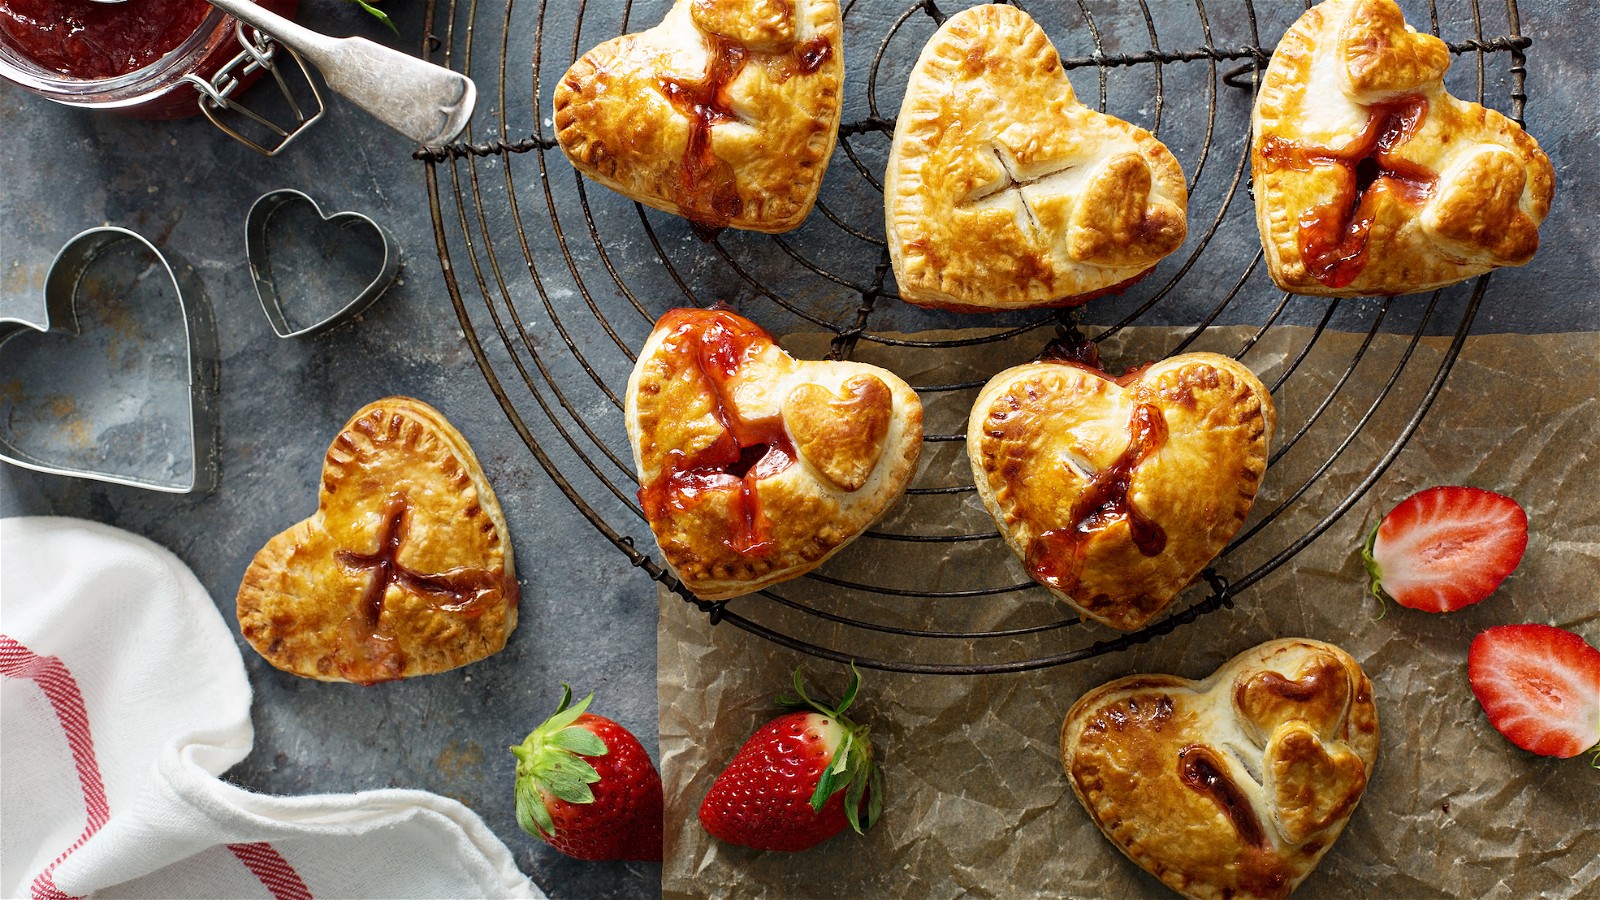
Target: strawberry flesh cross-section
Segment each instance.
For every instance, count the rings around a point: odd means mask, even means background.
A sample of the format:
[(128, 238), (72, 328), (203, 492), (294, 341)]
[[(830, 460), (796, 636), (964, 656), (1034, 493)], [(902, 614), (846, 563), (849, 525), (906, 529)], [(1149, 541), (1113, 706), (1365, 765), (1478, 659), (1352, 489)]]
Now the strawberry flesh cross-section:
[(662, 344), (664, 351), (678, 355), (703, 382), (721, 432), (709, 446), (692, 454), (675, 451), (669, 455), (667, 467), (657, 478), (640, 488), (639, 497), (648, 517), (655, 522), (665, 517), (669, 507), (682, 511), (692, 508), (714, 493), (728, 493), (730, 526), (726, 544), (740, 555), (762, 557), (773, 548), (770, 525), (762, 508), (756, 483), (786, 471), (796, 460), (797, 453), (779, 414), (750, 420), (740, 415), (730, 396), (731, 385), (743, 364), (775, 344), (771, 336), (757, 326), (723, 310), (682, 309), (668, 312), (658, 327), (670, 329)]

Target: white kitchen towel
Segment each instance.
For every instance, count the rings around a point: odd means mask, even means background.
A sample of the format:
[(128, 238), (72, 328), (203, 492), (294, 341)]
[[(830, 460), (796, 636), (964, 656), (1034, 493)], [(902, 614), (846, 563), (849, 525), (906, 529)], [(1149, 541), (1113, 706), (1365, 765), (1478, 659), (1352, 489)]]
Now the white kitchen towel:
[(374, 790), (354, 794), (281, 797), (251, 793), (216, 777), (247, 756), (253, 742), (250, 686), (232, 633), (205, 590), (180, 560), (152, 542), (106, 526), (59, 517), (0, 520), (0, 896), (46, 898), (88, 896), (248, 898), (367, 897), (543, 897), (517, 868), (507, 848), (474, 813), (456, 801), (415, 790)]

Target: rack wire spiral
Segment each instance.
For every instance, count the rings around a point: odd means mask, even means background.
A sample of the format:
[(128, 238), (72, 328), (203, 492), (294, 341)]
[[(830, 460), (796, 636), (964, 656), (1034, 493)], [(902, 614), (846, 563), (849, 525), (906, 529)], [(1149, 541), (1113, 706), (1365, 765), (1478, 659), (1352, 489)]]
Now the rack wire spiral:
[[(1292, 558), (1354, 507), (1401, 452), (1443, 387), (1489, 288), (1490, 276), (1424, 296), (1335, 300), (1283, 294), (1266, 279), (1248, 192), (1248, 113), (1260, 71), (1303, 4), (1230, 0), (1019, 2), (1044, 25), (1084, 100), (1154, 131), (1178, 156), (1189, 178), (1191, 227), (1187, 244), (1128, 292), (1075, 309), (974, 317), (916, 309), (896, 299), (882, 230), (881, 174), (905, 75), (953, 0), (845, 0), (845, 124), (815, 212), (802, 228), (785, 236), (728, 232), (703, 244), (684, 222), (586, 184), (556, 149), (548, 118), (552, 87), (572, 61), (605, 38), (655, 25), (668, 1), (511, 0), (492, 9), (473, 0), (428, 0), (426, 55), (476, 78), (488, 110), (456, 145), (420, 149), (441, 266), (465, 340), (496, 398), (532, 454), (582, 515), (632, 563), (709, 615), (794, 650), (872, 668), (934, 674), (1012, 673), (1067, 663), (1135, 646), (1223, 608)], [(1026, 577), (977, 501), (963, 452), (965, 409), (1000, 361), (1030, 359), (1048, 340), (1086, 336), (1125, 364), (1205, 346), (1245, 360), (1264, 376), (1282, 413), (1267, 478), (1251, 519), (1169, 616), (1123, 636), (1083, 623)], [(637, 486), (622, 419), (622, 388), (654, 320), (669, 307), (729, 301), (805, 355), (891, 361), (928, 408), (925, 463), (898, 510), (815, 573), (748, 597), (713, 603), (697, 600), (663, 567), (635, 497)], [(1428, 1), (1426, 24), (1458, 57), (1447, 86), (1522, 121), (1527, 47), (1515, 0), (1489, 20), (1480, 0)]]

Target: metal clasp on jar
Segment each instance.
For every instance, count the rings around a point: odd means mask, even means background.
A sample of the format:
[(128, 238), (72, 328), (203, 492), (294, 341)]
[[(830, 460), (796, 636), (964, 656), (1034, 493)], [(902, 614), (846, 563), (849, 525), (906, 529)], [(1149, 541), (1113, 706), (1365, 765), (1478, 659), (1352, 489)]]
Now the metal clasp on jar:
[[(247, 146), (268, 157), (276, 156), (296, 137), (322, 117), (325, 105), (304, 61), (294, 51), (280, 45), (255, 28), (248, 28), (243, 22), (235, 22), (235, 35), (243, 50), (224, 65), (208, 80), (191, 73), (182, 78), (198, 90), (198, 107), (216, 127)], [(279, 124), (235, 100), (232, 95), (258, 71), (270, 74), (294, 119), (293, 123)], [(309, 91), (316, 110), (308, 115), (309, 104), (302, 106), (284, 76), (279, 54), (286, 54), (298, 67), (301, 80)], [(225, 113), (241, 116), (257, 124), (276, 138), (265, 144), (246, 135), (222, 118)]]

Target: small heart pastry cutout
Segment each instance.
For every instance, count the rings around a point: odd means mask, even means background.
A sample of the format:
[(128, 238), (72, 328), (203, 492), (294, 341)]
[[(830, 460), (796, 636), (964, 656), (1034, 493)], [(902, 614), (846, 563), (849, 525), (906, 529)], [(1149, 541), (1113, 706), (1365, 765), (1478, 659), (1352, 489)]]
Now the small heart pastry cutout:
[(1011, 548), (1021, 557), (1030, 575), (1079, 612), (1113, 628), (1132, 631), (1148, 623), (1219, 553), (1246, 519), (1263, 476), (1276, 414), (1270, 394), (1247, 366), (1215, 353), (1178, 355), (1115, 380), (1100, 371), (1073, 362), (1049, 360), (999, 372), (980, 392), (968, 422), (967, 449), (979, 494)]
[(466, 440), (434, 408), (410, 398), (390, 397), (360, 409), (337, 435), (325, 456), (317, 513), (272, 538), (255, 556), (244, 574), (236, 602), (243, 637), (268, 661), (282, 670), (313, 679), (370, 684), (445, 671), (498, 653), (516, 625), (519, 593), (506, 524), (494, 494)]
[(556, 137), (568, 159), (584, 175), (643, 204), (688, 218), (703, 232), (729, 227), (778, 233), (796, 228), (811, 211), (837, 138), (843, 81), (842, 20), (838, 0), (678, 0), (659, 25), (645, 31), (617, 37), (589, 51), (568, 70), (553, 94)]
[(688, 589), (703, 599), (726, 599), (804, 574), (849, 543), (893, 506), (914, 474), (921, 447), (921, 405), (913, 389), (888, 371), (857, 362), (795, 360), (756, 324), (725, 309), (675, 309), (662, 316), (642, 350), (626, 391), (626, 420), (640, 482), (640, 506), (669, 565)]
[(1164, 675), (1133, 675), (1091, 690), (1073, 705), (1062, 725), (1061, 760), (1074, 792), (1103, 834), (1125, 855), (1178, 892), (1192, 898), (1287, 897), (1315, 867), (1345, 827), (1370, 780), (1380, 740), (1371, 684), (1357, 662), (1337, 647), (1307, 638), (1270, 641), (1241, 653), (1202, 682)]
[(866, 482), (881, 456), (890, 428), (894, 397), (888, 386), (874, 375), (854, 375), (846, 381), (837, 396), (818, 383), (810, 382), (797, 386), (783, 402), (784, 422), (801, 455), (815, 466), (830, 482), (846, 491), (858, 491)]
[(1451, 58), (1442, 40), (1411, 30), (1394, 0), (1327, 0), (1307, 11), (1283, 37), (1265, 74), (1253, 114), (1252, 160), (1257, 217), (1271, 277), (1284, 290), (1328, 296), (1391, 295), (1431, 290), (1502, 267), (1527, 264), (1538, 248), (1538, 228), (1549, 211), (1554, 189), (1554, 169), (1536, 142), (1516, 123), (1497, 112), (1449, 95), (1442, 80)]
[(1038, 23), (1012, 5), (985, 5), (952, 14), (925, 47), (909, 79), (897, 123), (885, 180), (885, 218), (892, 263), (901, 298), (916, 304), (969, 312), (1076, 304), (1131, 283), (1184, 243), (1187, 188), (1181, 168), (1170, 152), (1147, 131), (1079, 103), (1054, 48)]

